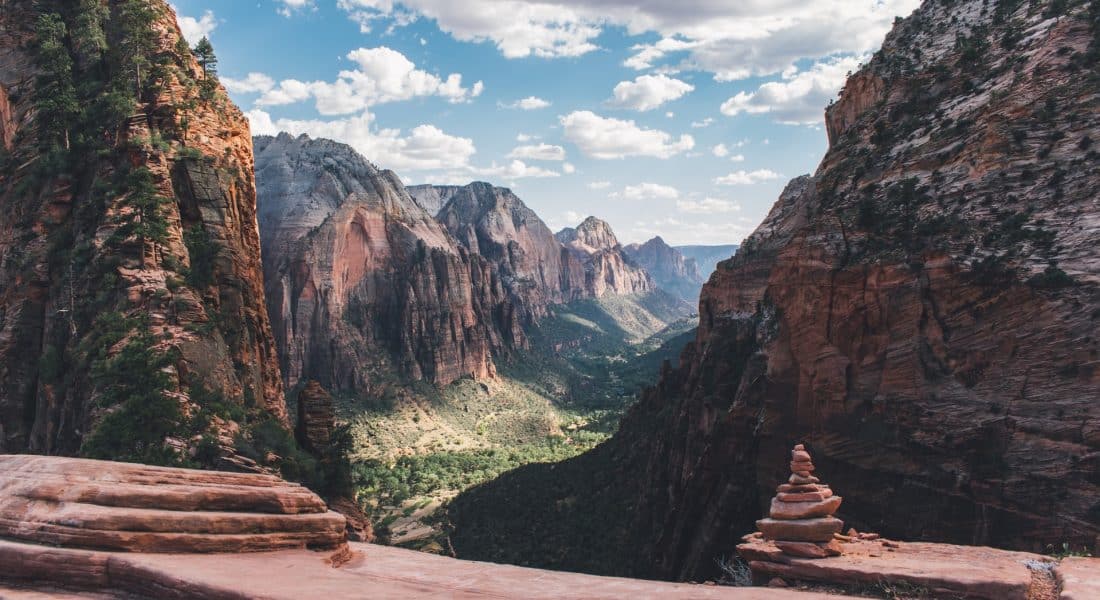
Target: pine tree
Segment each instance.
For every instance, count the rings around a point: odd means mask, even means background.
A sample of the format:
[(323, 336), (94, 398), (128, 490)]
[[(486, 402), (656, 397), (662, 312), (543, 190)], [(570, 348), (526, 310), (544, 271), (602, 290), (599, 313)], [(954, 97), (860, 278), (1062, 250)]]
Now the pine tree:
[(38, 44), (36, 54), (36, 61), (41, 71), (35, 88), (35, 106), (38, 113), (36, 120), (39, 132), (39, 142), (48, 159), (54, 158), (70, 149), (70, 131), (74, 121), (80, 110), (73, 78), (73, 63), (65, 42), (68, 31), (62, 18), (57, 13), (47, 13), (40, 16), (37, 23)]
[(192, 50), (193, 53), (204, 72), (204, 77), (208, 77), (216, 74), (218, 60), (216, 56), (212, 44), (205, 35), (196, 45)]

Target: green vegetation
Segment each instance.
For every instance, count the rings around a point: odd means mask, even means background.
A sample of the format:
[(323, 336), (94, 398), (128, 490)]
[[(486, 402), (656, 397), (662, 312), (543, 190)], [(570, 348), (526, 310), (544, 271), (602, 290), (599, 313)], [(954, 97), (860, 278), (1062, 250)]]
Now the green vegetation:
[(214, 271), (215, 261), (220, 250), (220, 245), (212, 239), (208, 231), (200, 224), (188, 229), (184, 233), (184, 243), (188, 250), (190, 261), (190, 267), (186, 273), (186, 280), (189, 286), (198, 290), (206, 290), (214, 281)]

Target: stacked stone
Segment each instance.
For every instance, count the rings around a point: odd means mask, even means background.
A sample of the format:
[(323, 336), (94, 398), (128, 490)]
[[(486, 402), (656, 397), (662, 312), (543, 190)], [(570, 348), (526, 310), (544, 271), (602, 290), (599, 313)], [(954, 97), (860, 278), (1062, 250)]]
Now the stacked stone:
[(758, 528), (765, 538), (774, 542), (775, 546), (788, 555), (809, 558), (821, 558), (840, 554), (840, 545), (834, 541), (834, 535), (841, 531), (844, 522), (832, 516), (840, 506), (842, 498), (834, 495), (830, 487), (813, 474), (815, 469), (810, 455), (801, 443), (794, 447), (790, 464), (791, 474), (787, 483), (778, 486), (776, 496), (772, 499), (769, 517), (757, 521)]

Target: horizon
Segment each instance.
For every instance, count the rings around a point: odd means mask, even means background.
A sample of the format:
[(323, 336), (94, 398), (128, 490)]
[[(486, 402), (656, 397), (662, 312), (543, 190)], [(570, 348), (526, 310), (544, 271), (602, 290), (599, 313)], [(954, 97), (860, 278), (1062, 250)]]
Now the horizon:
[[(632, 8), (618, 2), (588, 3), (564, 0), (536, 4), (514, 0), (479, 0), (476, 19), (434, 0), (381, 1), (375, 0), (268, 0), (252, 5), (195, 0), (173, 0), (180, 24), (191, 44), (207, 35), (218, 53), (220, 78), (234, 101), (248, 116), (254, 135), (303, 134), (347, 143), (376, 165), (396, 172), (405, 184), (464, 185), (480, 180), (511, 189), (556, 232), (593, 214), (609, 223), (623, 244), (642, 243), (659, 235), (671, 245), (738, 245), (763, 220), (789, 179), (813, 172), (828, 146), (823, 125), (824, 111), (847, 77), (878, 48), (895, 17), (909, 15), (917, 0), (887, 0), (872, 4), (843, 0), (808, 6), (792, 3), (731, 6), (700, 0), (692, 11), (655, 4)], [(515, 18), (497, 19), (493, 10), (503, 7)]]

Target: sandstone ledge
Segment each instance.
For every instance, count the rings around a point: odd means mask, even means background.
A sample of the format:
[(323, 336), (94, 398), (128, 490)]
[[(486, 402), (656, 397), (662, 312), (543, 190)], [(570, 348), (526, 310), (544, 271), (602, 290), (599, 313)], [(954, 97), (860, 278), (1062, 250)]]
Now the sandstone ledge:
[(345, 542), (345, 518), (328, 510), (324, 502), (309, 490), (273, 476), (202, 471), (68, 458), (0, 455), (0, 537), (63, 547), (142, 552), (251, 552), (310, 547), (333, 548)]

